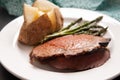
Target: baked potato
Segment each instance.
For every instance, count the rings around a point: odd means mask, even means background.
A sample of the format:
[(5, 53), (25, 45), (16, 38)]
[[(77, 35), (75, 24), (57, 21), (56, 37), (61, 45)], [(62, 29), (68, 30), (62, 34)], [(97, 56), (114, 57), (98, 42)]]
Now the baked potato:
[(47, 35), (57, 31), (61, 29), (63, 25), (63, 18), (59, 10), (59, 7), (50, 2), (46, 0), (36, 0), (33, 4), (32, 6), (25, 4), (24, 5), (24, 21), (19, 34), (18, 40), (22, 43), (26, 44), (27, 45), (36, 45)]

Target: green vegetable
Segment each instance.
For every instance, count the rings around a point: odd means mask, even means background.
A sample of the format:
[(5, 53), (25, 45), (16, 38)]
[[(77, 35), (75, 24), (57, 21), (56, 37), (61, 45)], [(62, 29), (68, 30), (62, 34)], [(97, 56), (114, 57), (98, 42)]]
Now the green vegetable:
[(57, 32), (54, 33), (46, 36), (45, 37), (40, 43), (43, 43), (51, 39), (62, 36), (73, 34), (88, 34), (98, 36), (102, 36), (106, 33), (107, 29), (108, 28), (103, 28), (102, 26), (98, 26), (97, 23), (101, 21), (103, 17), (104, 16), (101, 16), (91, 21), (88, 21), (81, 25), (78, 25), (72, 28), (71, 27), (82, 20), (82, 18), (80, 18), (77, 20), (71, 23), (66, 27)]
[(77, 23), (82, 21), (82, 18), (77, 19), (76, 21), (72, 22), (66, 27), (60, 30), (61, 31), (68, 29)]

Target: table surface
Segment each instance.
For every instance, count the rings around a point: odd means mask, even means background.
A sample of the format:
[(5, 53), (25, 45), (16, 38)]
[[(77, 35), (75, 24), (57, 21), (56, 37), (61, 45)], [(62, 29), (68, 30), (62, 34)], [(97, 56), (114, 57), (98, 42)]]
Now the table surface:
[[(16, 18), (15, 16), (12, 16), (7, 13), (7, 11), (1, 8), (0, 9), (0, 32), (4, 26), (12, 20)], [(10, 73), (3, 67), (1, 63), (0, 64), (0, 80), (21, 80), (19, 79)], [(119, 76), (114, 79), (112, 80), (119, 80), (120, 78), (120, 76)]]

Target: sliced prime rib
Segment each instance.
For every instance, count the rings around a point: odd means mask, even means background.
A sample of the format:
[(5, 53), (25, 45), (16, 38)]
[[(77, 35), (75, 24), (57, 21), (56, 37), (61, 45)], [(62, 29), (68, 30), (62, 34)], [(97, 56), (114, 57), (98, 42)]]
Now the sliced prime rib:
[(34, 48), (31, 53), (30, 56), (31, 63), (35, 63), (33, 62), (38, 61), (43, 64), (47, 64), (58, 69), (78, 70), (85, 70), (91, 68), (97, 67), (103, 65), (110, 57), (110, 51), (106, 48), (108, 44), (110, 41), (110, 39), (96, 36), (83, 34), (79, 34), (81, 35), (69, 35), (57, 38), (49, 41)]

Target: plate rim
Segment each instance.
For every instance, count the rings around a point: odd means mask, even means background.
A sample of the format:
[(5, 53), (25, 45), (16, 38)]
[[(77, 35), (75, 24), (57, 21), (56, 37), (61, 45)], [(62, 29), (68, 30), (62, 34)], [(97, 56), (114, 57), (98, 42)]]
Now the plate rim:
[[(4, 62), (5, 61), (2, 61), (1, 57), (0, 60), (1, 63), (4, 67), (6, 69), (15, 76), (21, 79), (27, 79), (25, 78), (24, 78), (18, 74), (12, 71), (8, 68), (9, 67), (5, 65)], [(88, 11), (102, 15), (107, 16), (105, 17), (109, 17), (109, 16), (106, 15), (98, 12), (84, 9), (72, 8), (61, 8), (61, 10), (67, 10), (65, 9), (69, 10), (68, 9), (72, 10), (70, 9), (75, 10), (81, 10)], [(6, 28), (6, 26), (10, 26), (8, 25), (14, 22), (20, 18), (24, 16), (21, 16), (15, 19), (10, 22), (5, 26), (4, 27), (0, 32), (2, 33), (2, 30), (3, 32)], [(117, 23), (119, 23), (120, 25), (120, 22), (115, 19), (110, 17), (111, 19)], [(117, 76), (118, 75), (114, 75), (113, 77)], [(118, 76), (120, 73), (120, 71), (119, 73)], [(0, 36), (1, 36), (1, 35), (0, 34)]]

